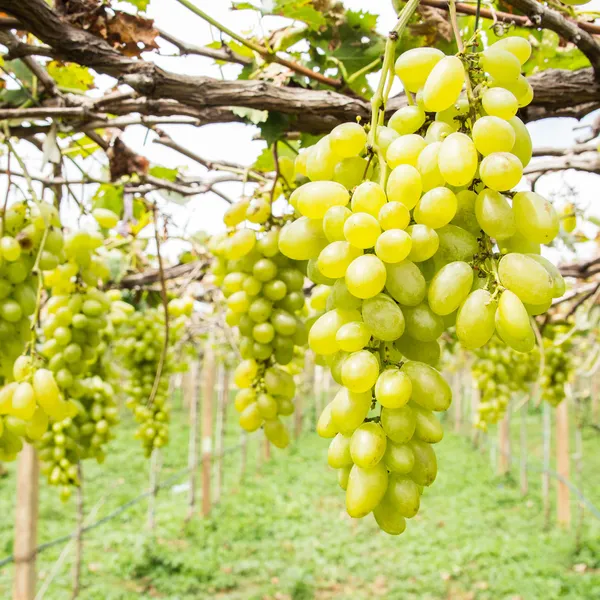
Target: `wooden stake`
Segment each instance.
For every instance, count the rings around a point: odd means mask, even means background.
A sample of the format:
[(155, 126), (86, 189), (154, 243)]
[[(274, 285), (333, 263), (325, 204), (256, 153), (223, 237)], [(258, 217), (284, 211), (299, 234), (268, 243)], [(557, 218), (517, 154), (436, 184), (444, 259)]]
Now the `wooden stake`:
[(158, 492), (158, 485), (160, 466), (160, 450), (156, 447), (152, 452), (150, 460), (150, 494), (148, 498), (148, 506), (147, 525), (149, 530), (153, 531), (155, 527), (155, 516), (156, 500)]
[(544, 512), (544, 524), (547, 529), (550, 524), (550, 498), (549, 494), (550, 484), (550, 475), (549, 471), (550, 467), (551, 439), (551, 422), (552, 418), (551, 413), (552, 408), (548, 402), (543, 401), (543, 454), (542, 491), (542, 500)]
[(213, 392), (215, 377), (215, 363), (213, 345), (213, 336), (211, 332), (208, 338), (205, 347), (203, 369), (202, 419), (202, 512), (205, 517), (210, 514), (211, 506), (211, 474), (212, 452), (213, 404)]
[[(583, 431), (583, 413), (581, 401), (581, 397), (577, 394), (575, 405), (575, 418), (576, 422), (575, 437), (575, 453), (577, 480), (577, 485), (581, 493), (583, 494), (584, 477), (583, 470), (584, 455), (582, 431)], [(581, 550), (584, 528), (585, 508), (583, 503), (580, 499), (578, 502), (578, 517), (575, 535), (575, 543), (576, 551)]]
[(191, 361), (189, 370), (185, 375), (183, 382), (184, 403), (189, 405), (189, 424), (190, 428), (189, 432), (188, 455), (189, 480), (188, 499), (188, 510), (185, 521), (187, 523), (193, 516), (195, 512), (196, 500), (197, 475), (198, 461), (198, 385), (197, 376), (199, 367), (197, 361)]
[(217, 461), (217, 472), (214, 504), (219, 502), (221, 497), (224, 474), (224, 450), (226, 411), (228, 393), (228, 372), (224, 364), (221, 363), (218, 368), (217, 403), (216, 432), (215, 431), (216, 445), (215, 449)]
[(505, 475), (509, 473), (511, 468), (511, 452), (510, 429), (510, 418), (511, 412), (510, 401), (506, 408), (505, 414), (502, 420), (499, 424), (498, 430), (499, 442), (499, 457), (497, 471), (498, 475)]
[(82, 463), (78, 462), (77, 467), (79, 484), (76, 495), (76, 520), (75, 545), (75, 551), (73, 567), (73, 579), (71, 600), (76, 599), (79, 595), (81, 584), (81, 572), (83, 556), (83, 538), (84, 516), (84, 500), (83, 477)]
[(527, 440), (527, 418), (529, 399), (520, 409), (520, 440), (519, 447), (520, 465), (520, 485), (521, 493), (524, 497), (528, 492), (528, 485), (527, 462), (528, 455)]
[(19, 455), (17, 473), (17, 491), (14, 540), (13, 552), (15, 557), (15, 564), (13, 594), (13, 600), (33, 600), (35, 596), (36, 580), (36, 560), (37, 532), (39, 489), (39, 466), (35, 450), (32, 446), (26, 443)]
[(240, 473), (239, 480), (241, 484), (244, 480), (247, 466), (248, 438), (248, 435), (246, 431), (242, 429), (241, 434), (241, 452), (240, 469)]
[(269, 461), (271, 457), (271, 445), (269, 441), (265, 436), (264, 438), (264, 442), (263, 446), (264, 450), (264, 455), (265, 463)]
[[(560, 475), (568, 480), (570, 471), (569, 464), (570, 460), (569, 455), (569, 439), (568, 406), (570, 393), (569, 393), (556, 409), (556, 458), (557, 470)], [(568, 528), (571, 522), (570, 495), (569, 489), (562, 481), (558, 481), (557, 508), (557, 515), (558, 523)]]

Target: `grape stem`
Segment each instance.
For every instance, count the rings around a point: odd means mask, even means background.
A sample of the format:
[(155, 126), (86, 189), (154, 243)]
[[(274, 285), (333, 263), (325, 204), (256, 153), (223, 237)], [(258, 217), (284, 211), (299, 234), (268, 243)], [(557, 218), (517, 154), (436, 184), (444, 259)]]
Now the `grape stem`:
[(368, 144), (377, 155), (380, 168), (380, 183), (384, 188), (387, 175), (387, 167), (383, 153), (378, 145), (378, 128), (380, 117), (380, 112), (383, 113), (393, 82), (393, 70), (396, 45), (419, 4), (419, 0), (408, 0), (399, 15), (398, 21), (393, 29), (389, 32), (385, 47), (382, 70), (376, 91), (371, 101), (371, 125)]
[(158, 231), (157, 208), (155, 203), (152, 208), (154, 224), (155, 240), (157, 251), (157, 255), (161, 288), (161, 298), (164, 311), (165, 326), (164, 327), (164, 341), (151, 392), (146, 406), (152, 406), (157, 393), (166, 359), (168, 348), (170, 328), (168, 308), (168, 301), (164, 269), (160, 246), (160, 240)]

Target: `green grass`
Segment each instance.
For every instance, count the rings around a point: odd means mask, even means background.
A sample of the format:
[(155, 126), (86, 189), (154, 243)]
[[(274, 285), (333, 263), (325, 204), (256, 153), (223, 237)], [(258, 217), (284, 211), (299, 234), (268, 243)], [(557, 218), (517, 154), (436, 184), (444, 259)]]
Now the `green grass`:
[[(497, 478), (491, 468), (489, 454), (473, 450), (468, 439), (449, 434), (438, 447), (439, 475), (435, 485), (424, 493), (420, 515), (410, 521), (406, 534), (398, 538), (380, 533), (371, 518), (353, 522), (344, 512), (343, 495), (325, 461), (327, 442), (308, 432), (289, 450), (273, 453), (272, 461), (257, 468), (258, 436), (250, 438), (247, 475), (242, 486), (239, 482), (239, 453), (227, 455), (222, 500), (208, 519), (196, 518), (184, 529), (187, 493), (167, 488), (160, 493), (156, 508), (157, 527), (153, 536), (145, 530), (147, 503), (143, 502), (86, 536), (81, 599), (90, 600), (128, 600), (136, 598), (187, 600), (207, 598), (257, 600), (362, 599), (383, 598), (395, 600), (461, 599), (494, 600), (521, 598), (525, 600), (587, 599), (600, 597), (600, 522), (587, 514), (582, 547), (576, 552), (574, 534), (555, 527), (545, 533), (540, 498), (540, 475), (531, 473), (529, 497), (523, 499), (512, 478)], [(86, 465), (86, 513), (102, 501), (99, 518), (148, 487), (148, 465), (131, 436), (131, 423), (124, 423), (105, 466)], [(74, 525), (74, 501), (62, 506), (55, 491), (42, 483), (39, 529), (40, 543), (72, 531)], [(0, 483), (0, 554), (11, 553), (14, 506), (14, 467)], [(164, 452), (161, 479), (184, 467), (187, 460), (187, 425), (182, 415), (176, 415), (171, 444)], [(586, 434), (586, 494), (598, 506), (600, 502), (600, 436), (591, 431)], [(72, 551), (44, 598), (62, 600), (69, 597)], [(39, 580), (45, 579), (62, 550), (62, 545), (42, 553), (39, 558)], [(539, 416), (532, 414), (528, 419), (530, 451), (540, 455)], [(10, 598), (12, 565), (0, 570), (0, 598)], [(227, 447), (239, 442), (236, 426), (229, 421)], [(516, 444), (518, 429), (515, 422), (512, 436)]]

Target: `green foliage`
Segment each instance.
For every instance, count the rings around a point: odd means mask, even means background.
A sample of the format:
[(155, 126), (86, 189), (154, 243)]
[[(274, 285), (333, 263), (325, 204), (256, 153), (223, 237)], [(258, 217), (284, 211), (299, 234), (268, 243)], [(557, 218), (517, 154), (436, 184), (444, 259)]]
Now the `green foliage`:
[(315, 9), (312, 0), (276, 0), (273, 13), (292, 19), (302, 21), (312, 30), (318, 30), (326, 24), (326, 20), (322, 13)]
[(139, 11), (145, 11), (150, 3), (150, 0), (120, 0), (122, 1), (129, 4), (133, 6)]
[(158, 165), (154, 165), (149, 169), (148, 174), (154, 177), (172, 182), (175, 182), (179, 173), (178, 169), (173, 169)]
[(94, 77), (88, 69), (75, 63), (63, 63), (56, 61), (51, 61), (46, 67), (49, 75), (53, 78), (59, 87), (66, 90), (85, 91), (94, 88)]
[[(573, 534), (556, 527), (544, 532), (539, 475), (530, 473), (530, 495), (524, 500), (515, 484), (495, 477), (487, 456), (473, 450), (468, 440), (449, 434), (439, 447), (440, 474), (435, 486), (427, 490), (419, 518), (410, 520), (408, 531), (399, 539), (379, 533), (370, 517), (353, 523), (343, 515), (343, 496), (336, 487), (334, 473), (322, 464), (328, 442), (308, 433), (290, 450), (272, 454), (272, 460), (255, 473), (260, 432), (249, 438), (248, 470), (244, 484), (239, 483), (240, 453), (227, 454), (222, 499), (208, 519), (195, 518), (183, 529), (187, 492), (179, 487), (185, 476), (158, 494), (156, 509), (157, 525), (155, 537), (145, 530), (146, 500), (85, 536), (82, 598), (89, 600), (133, 600), (138, 598), (252, 600), (271, 598), (354, 600), (381, 598), (412, 600), (455, 598), (494, 600), (519, 596), (528, 600), (578, 600), (595, 597), (599, 582), (600, 523), (587, 512), (582, 549), (576, 553)], [(110, 448), (105, 465), (86, 464), (85, 500), (88, 512), (103, 500), (96, 518), (101, 518), (148, 487), (148, 464), (130, 441), (134, 425), (126, 418)], [(74, 531), (76, 504), (57, 505), (56, 492), (41, 484), (40, 543)], [(161, 482), (187, 466), (188, 414), (180, 409), (173, 414), (172, 443), (162, 452)], [(598, 506), (600, 502), (600, 438), (589, 428), (584, 433), (586, 495)], [(61, 600), (70, 594), (72, 552), (46, 595), (47, 600)], [(530, 461), (538, 465), (533, 454), (542, 455), (541, 418), (531, 415), (527, 421)], [(12, 517), (0, 520), (0, 547), (5, 554), (12, 552)], [(39, 555), (39, 573), (48, 572), (63, 549), (60, 545)], [(228, 416), (226, 449), (239, 443), (233, 410)], [(12, 568), (0, 570), (0, 597), (10, 597)], [(5, 515), (14, 515), (14, 493), (0, 494), (0, 511)], [(14, 489), (15, 465), (10, 464), (8, 477), (1, 482), (5, 490)], [(511, 434), (516, 449), (519, 434), (517, 421)], [(175, 397), (174, 406), (181, 407), (181, 398)]]
[(286, 114), (275, 111), (269, 111), (267, 119), (262, 123), (259, 124), (262, 138), (267, 144), (267, 146), (271, 146), (276, 140), (280, 139), (284, 132), (290, 128), (293, 118)]
[(108, 209), (121, 216), (123, 209), (123, 201), (124, 189), (122, 185), (108, 184), (101, 184), (92, 199), (92, 210), (96, 208), (103, 208)]
[[(270, 172), (274, 171), (275, 167), (273, 151), (271, 147), (265, 147), (255, 162), (253, 168), (259, 171), (266, 172)], [(293, 148), (297, 148), (298, 145), (295, 141), (290, 144), (293, 147), (291, 148), (285, 144), (281, 143), (277, 144), (278, 155), (279, 157), (286, 156), (294, 160), (298, 152), (294, 152)]]

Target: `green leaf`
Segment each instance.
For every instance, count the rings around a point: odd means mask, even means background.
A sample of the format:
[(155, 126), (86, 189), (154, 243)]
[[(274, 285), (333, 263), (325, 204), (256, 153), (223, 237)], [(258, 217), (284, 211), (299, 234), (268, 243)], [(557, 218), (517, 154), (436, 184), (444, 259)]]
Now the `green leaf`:
[(260, 124), (261, 136), (264, 139), (268, 146), (270, 146), (288, 130), (291, 124), (292, 120), (290, 116), (276, 111), (272, 111), (268, 113), (268, 117), (264, 123)]
[(57, 85), (61, 88), (73, 90), (86, 91), (94, 87), (94, 77), (87, 68), (73, 63), (61, 63), (57, 61), (51, 61), (46, 67), (49, 75), (56, 81)]
[(233, 2), (232, 5), (232, 10), (260, 10), (258, 7), (254, 5), (249, 2), (241, 1), (243, 2)]
[(121, 215), (124, 207), (123, 202), (124, 188), (120, 185), (108, 184), (101, 184), (92, 199), (92, 209), (99, 208), (109, 209), (118, 215)]
[[(274, 157), (272, 148), (269, 146), (263, 149), (263, 150), (253, 165), (253, 169), (263, 172), (273, 172), (275, 169)], [(279, 157), (286, 156), (294, 160), (297, 154), (285, 144), (279, 143), (277, 146)], [(298, 142), (290, 142), (290, 145), (296, 149), (298, 146)]]
[(238, 116), (239, 116), (251, 123), (257, 125), (264, 122), (268, 120), (269, 115), (268, 111), (239, 107), (233, 107), (232, 112)]
[(360, 29), (364, 31), (371, 32), (376, 29), (378, 15), (361, 10), (358, 11), (348, 10), (346, 12), (346, 21), (348, 26), (355, 29)]
[(314, 8), (312, 4), (312, 0), (276, 0), (272, 13), (295, 20), (299, 20), (307, 24), (310, 29), (317, 30), (326, 25), (326, 20), (322, 13)]
[(63, 150), (63, 154), (72, 157), (81, 157), (85, 158), (92, 155), (95, 152), (100, 149), (98, 144), (87, 136), (83, 134), (83, 136), (71, 140), (70, 144)]
[(139, 11), (145, 11), (147, 8), (150, 2), (150, 0), (122, 0), (120, 1), (125, 2), (133, 6)]
[(148, 174), (154, 177), (172, 182), (175, 182), (179, 173), (178, 169), (172, 169), (162, 166), (158, 165), (154, 165), (149, 169)]

